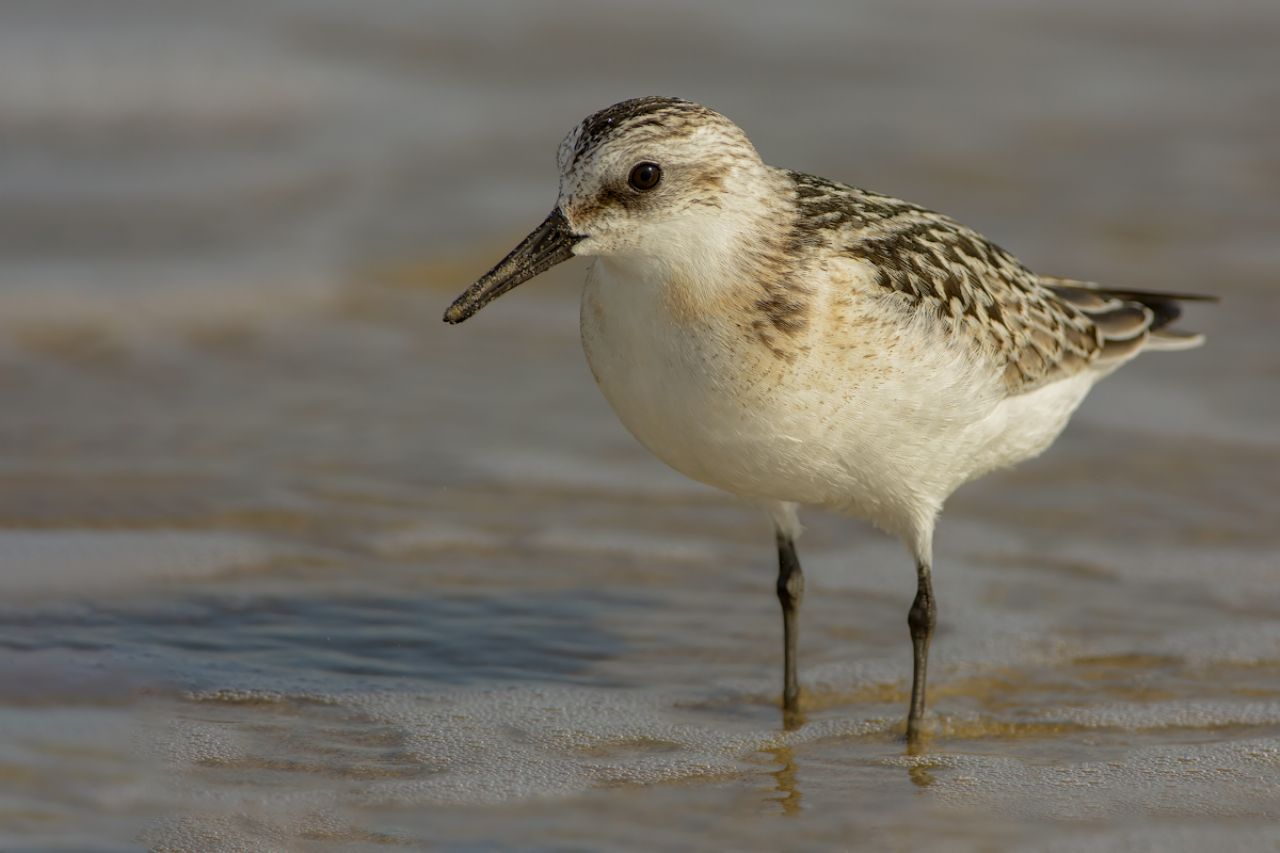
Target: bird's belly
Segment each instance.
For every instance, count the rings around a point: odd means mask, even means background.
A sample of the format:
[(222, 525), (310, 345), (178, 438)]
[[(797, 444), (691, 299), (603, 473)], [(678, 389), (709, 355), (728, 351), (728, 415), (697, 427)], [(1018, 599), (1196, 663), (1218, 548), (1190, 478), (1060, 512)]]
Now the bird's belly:
[[(599, 386), (622, 423), (641, 444), (670, 467), (693, 479), (739, 495), (807, 503), (824, 503), (824, 496), (799, 476), (804, 450), (813, 444), (788, 425), (775, 422), (753, 406), (749, 398), (680, 363), (597, 339), (585, 347)], [(822, 464), (810, 457), (807, 464)]]
[(949, 348), (947, 341), (878, 330), (870, 317), (830, 315), (840, 322), (824, 327), (816, 319), (807, 338), (794, 341), (789, 353), (761, 343), (741, 315), (716, 318), (711, 312), (681, 313), (655, 284), (610, 279), (597, 268), (584, 289), (581, 320), (584, 350), (597, 382), (623, 424), (649, 451), (686, 476), (741, 496), (822, 506), (867, 518), (894, 532), (913, 529), (922, 517), (931, 517), (955, 488), (978, 474), (1035, 455), (1054, 438), (1087, 388), (1088, 381), (1006, 402), (999, 389), (1000, 373)]
[(858, 448), (849, 444), (849, 419), (836, 394), (807, 382), (786, 362), (744, 336), (734, 325), (674, 318), (660, 294), (640, 283), (609, 281), (595, 272), (587, 284), (582, 303), (583, 348), (596, 381), (622, 423), (644, 446), (671, 467), (693, 479), (742, 496), (830, 506), (851, 489), (846, 481), (850, 463), (857, 465)]

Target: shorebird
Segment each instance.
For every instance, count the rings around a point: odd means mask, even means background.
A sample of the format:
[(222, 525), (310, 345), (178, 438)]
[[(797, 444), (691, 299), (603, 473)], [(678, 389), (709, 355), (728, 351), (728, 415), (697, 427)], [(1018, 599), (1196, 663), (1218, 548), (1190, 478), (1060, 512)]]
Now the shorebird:
[(983, 474), (1035, 456), (1052, 444), (1093, 384), (1144, 350), (1179, 350), (1199, 345), (1203, 337), (1171, 329), (1182, 300), (1209, 297), (1117, 289), (1034, 273), (1001, 247), (944, 215), (889, 196), (765, 164), (743, 131), (726, 117), (697, 103), (675, 98), (647, 97), (617, 103), (582, 120), (558, 146), (559, 202), (542, 224), (452, 303), (443, 319), (460, 324), (498, 296), (572, 256), (593, 258), (581, 300), (581, 338), (593, 376), (622, 423), (652, 453), (684, 475), (765, 506), (774, 523), (778, 560), (777, 593), (783, 614), (783, 719), (798, 719), (797, 614), (805, 583), (796, 550), (798, 506), (813, 506), (861, 517), (901, 539), (915, 560), (918, 587), (907, 616), (914, 657), (906, 738), (914, 743), (922, 732), (929, 644), (938, 614), (931, 582), (933, 530), (943, 502), (958, 486)]

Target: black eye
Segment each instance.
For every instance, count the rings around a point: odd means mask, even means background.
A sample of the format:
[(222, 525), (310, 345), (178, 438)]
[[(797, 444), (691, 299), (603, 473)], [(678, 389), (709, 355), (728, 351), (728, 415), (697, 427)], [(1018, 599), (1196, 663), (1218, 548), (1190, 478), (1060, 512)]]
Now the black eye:
[(628, 178), (628, 183), (633, 189), (643, 192), (651, 190), (658, 185), (662, 176), (661, 168), (656, 163), (648, 162), (642, 162), (633, 167)]

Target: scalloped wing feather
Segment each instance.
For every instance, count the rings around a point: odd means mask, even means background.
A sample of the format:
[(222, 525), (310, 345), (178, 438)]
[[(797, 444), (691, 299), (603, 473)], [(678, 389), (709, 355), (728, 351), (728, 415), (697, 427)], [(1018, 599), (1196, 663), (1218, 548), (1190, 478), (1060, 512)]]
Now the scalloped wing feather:
[(873, 267), (878, 286), (905, 297), (914, 310), (927, 312), (952, 333), (972, 341), (1002, 371), (1007, 394), (1018, 395), (1089, 369), (1107, 372), (1148, 346), (1160, 349), (1186, 348), (1198, 344), (1199, 337), (1163, 329), (1179, 315), (1178, 301), (1211, 297), (1106, 289), (1084, 282), (1036, 275), (1005, 250), (948, 217), (907, 202), (813, 176), (792, 172), (798, 213), (798, 241), (815, 249), (863, 260)]

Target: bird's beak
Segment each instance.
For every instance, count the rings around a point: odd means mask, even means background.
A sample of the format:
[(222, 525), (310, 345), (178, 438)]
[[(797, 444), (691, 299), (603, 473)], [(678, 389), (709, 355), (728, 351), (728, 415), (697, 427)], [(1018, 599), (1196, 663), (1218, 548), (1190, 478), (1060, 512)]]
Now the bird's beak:
[(444, 315), (444, 321), (453, 324), (460, 323), (469, 318), (492, 300), (530, 279), (573, 256), (573, 246), (584, 237), (571, 233), (563, 212), (557, 206), (546, 219), (500, 262), (473, 284), (450, 305)]

